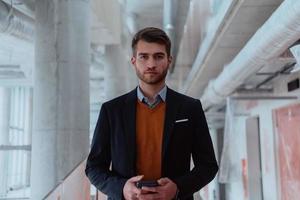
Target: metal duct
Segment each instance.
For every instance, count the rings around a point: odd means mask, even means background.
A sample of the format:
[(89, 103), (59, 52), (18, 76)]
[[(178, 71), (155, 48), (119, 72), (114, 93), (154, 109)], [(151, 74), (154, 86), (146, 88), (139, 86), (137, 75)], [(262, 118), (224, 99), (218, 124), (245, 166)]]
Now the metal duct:
[[(175, 22), (178, 4), (177, 0), (164, 0), (163, 15), (163, 23), (164, 31), (166, 32), (170, 39), (173, 46), (175, 44), (175, 36), (176, 38), (175, 31)], [(172, 47), (171, 50), (171, 54), (174, 58), (175, 49), (176, 48)], [(173, 71), (174, 65), (174, 60), (171, 65), (170, 68), (171, 71)]]
[(300, 0), (285, 0), (265, 23), (248, 42), (245, 46), (232, 61), (232, 62), (225, 66), (222, 73), (214, 80), (210, 82), (203, 95), (201, 98), (202, 103), (205, 110), (216, 104), (223, 102), (225, 98), (233, 92), (240, 85), (244, 82), (244, 80), (262, 68), (264, 64), (277, 57), (300, 38)]
[(19, 38), (27, 40), (32, 42), (34, 39), (34, 21), (29, 18), (23, 15), (16, 10), (10, 7), (6, 4), (4, 2), (0, 1), (0, 33), (5, 33), (10, 34)]

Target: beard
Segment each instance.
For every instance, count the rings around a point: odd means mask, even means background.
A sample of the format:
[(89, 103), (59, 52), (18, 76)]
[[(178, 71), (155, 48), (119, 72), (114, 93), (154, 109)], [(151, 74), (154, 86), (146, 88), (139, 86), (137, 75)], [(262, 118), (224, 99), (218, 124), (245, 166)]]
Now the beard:
[(168, 68), (167, 68), (163, 70), (161, 74), (153, 74), (155, 75), (148, 74), (144, 74), (142, 73), (138, 70), (136, 70), (136, 73), (139, 79), (144, 82), (148, 84), (154, 85), (160, 83), (165, 80), (166, 76), (168, 72)]

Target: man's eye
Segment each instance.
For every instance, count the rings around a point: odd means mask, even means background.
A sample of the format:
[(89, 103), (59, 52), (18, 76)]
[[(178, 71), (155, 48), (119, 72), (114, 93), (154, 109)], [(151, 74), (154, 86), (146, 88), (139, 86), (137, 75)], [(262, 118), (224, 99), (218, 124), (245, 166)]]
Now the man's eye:
[(153, 58), (155, 58), (155, 60), (160, 60), (164, 59), (164, 55), (157, 55)]
[(146, 55), (141, 55), (140, 54), (139, 59), (144, 60), (148, 58), (148, 56)]

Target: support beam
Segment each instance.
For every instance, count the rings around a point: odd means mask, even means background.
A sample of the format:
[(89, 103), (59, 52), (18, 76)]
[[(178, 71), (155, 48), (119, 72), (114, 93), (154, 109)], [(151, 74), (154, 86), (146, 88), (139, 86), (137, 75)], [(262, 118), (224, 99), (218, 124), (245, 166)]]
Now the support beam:
[(5, 151), (16, 150), (20, 150), (31, 151), (31, 145), (0, 145), (0, 151)]

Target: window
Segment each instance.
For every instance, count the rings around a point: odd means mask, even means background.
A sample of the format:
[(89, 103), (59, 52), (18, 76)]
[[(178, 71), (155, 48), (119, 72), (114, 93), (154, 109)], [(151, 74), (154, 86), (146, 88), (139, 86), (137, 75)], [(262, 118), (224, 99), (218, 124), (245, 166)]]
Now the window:
[(30, 193), (29, 189), (30, 187), (30, 172), (31, 144), (32, 122), (32, 89), (29, 87), (20, 87), (4, 88), (3, 86), (0, 90), (0, 108), (1, 112), (0, 117), (0, 169), (1, 173), (0, 178), (0, 198), (9, 197), (20, 198), (29, 197)]

